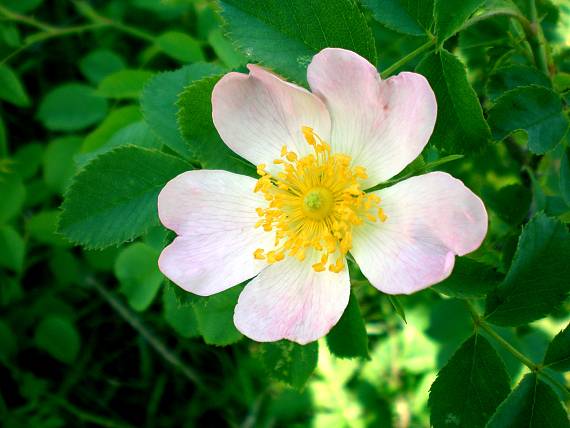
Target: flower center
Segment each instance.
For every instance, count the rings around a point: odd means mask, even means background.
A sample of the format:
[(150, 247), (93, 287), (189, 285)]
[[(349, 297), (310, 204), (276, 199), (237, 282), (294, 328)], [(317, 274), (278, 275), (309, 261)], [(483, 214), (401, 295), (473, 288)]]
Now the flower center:
[(309, 218), (319, 220), (326, 218), (330, 213), (333, 206), (333, 194), (329, 189), (321, 187), (314, 187), (306, 193), (303, 199), (303, 206), (302, 208), (305, 215)]
[(269, 250), (258, 248), (254, 253), (254, 258), (272, 263), (282, 260), (288, 255), (303, 261), (308, 250), (318, 252), (319, 261), (313, 264), (313, 270), (320, 272), (327, 268), (333, 272), (343, 271), (345, 256), (352, 247), (352, 230), (365, 222), (386, 221), (387, 217), (379, 206), (380, 198), (373, 194), (367, 194), (361, 190), (360, 181), (367, 178), (366, 169), (360, 166), (350, 167), (351, 160), (349, 156), (339, 153), (331, 154), (330, 146), (324, 141), (309, 127), (302, 127), (303, 136), (314, 152), (302, 158), (284, 146), (279, 159), (274, 160), (274, 165), (280, 165), (283, 170), (273, 175), (267, 172), (264, 163), (258, 166), (257, 171), (260, 176), (255, 188), (255, 192), (262, 192), (268, 203), (266, 207), (258, 207), (256, 210), (260, 218), (256, 225), (266, 231), (275, 233), (275, 248)]

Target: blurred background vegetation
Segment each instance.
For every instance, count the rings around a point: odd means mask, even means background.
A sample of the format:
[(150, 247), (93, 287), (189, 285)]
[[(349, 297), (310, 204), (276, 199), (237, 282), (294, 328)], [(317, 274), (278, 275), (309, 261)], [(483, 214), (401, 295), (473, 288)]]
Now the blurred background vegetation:
[[(157, 73), (204, 61), (226, 70), (240, 68), (248, 61), (224, 36), (215, 4), (202, 0), (107, 0), (84, 2), (61, 0), (0, 0), (0, 419), (5, 427), (183, 427), (206, 426), (429, 427), (428, 392), (437, 372), (474, 329), (470, 315), (462, 301), (447, 299), (431, 289), (395, 301), (371, 288), (362, 277), (354, 286), (369, 336), (370, 359), (338, 359), (320, 345), (317, 369), (304, 387), (294, 389), (269, 376), (261, 346), (245, 339), (226, 347), (207, 345), (197, 327), (200, 321), (175, 288), (165, 283), (155, 264), (166, 239), (166, 231), (158, 226), (134, 243), (101, 251), (88, 251), (72, 246), (54, 232), (62, 196), (76, 170), (102, 151), (132, 141), (144, 147), (161, 147), (161, 142), (142, 115), (139, 100), (145, 86)], [(522, 150), (524, 136), (516, 135), (509, 144), (492, 145), (483, 154), (443, 166), (484, 198), (490, 211), (491, 227), (488, 239), (474, 257), (507, 271), (525, 217), (540, 209), (569, 222), (568, 207), (558, 194), (558, 171), (562, 146), (538, 160)], [(504, 16), (475, 25), (449, 42), (467, 65), (470, 79), (484, 104), (487, 100), (489, 76), (503, 54), (515, 50), (519, 36)], [(549, 341), (569, 321), (567, 305), (557, 315), (520, 328), (497, 328), (500, 334), (528, 356), (540, 362)], [(543, 25), (561, 71), (570, 72), (570, 4), (560, 0), (555, 8), (549, 1), (539, 2)], [(379, 24), (366, 9), (377, 44), (381, 71), (423, 43), (415, 37), (394, 32)], [(515, 384), (524, 366), (503, 348), (498, 349)], [(228, 317), (232, 308), (210, 305), (212, 316)], [(423, 157), (437, 159), (437, 151), (429, 148)], [(507, 195), (498, 190), (512, 185)], [(160, 91), (151, 95), (160, 102)]]

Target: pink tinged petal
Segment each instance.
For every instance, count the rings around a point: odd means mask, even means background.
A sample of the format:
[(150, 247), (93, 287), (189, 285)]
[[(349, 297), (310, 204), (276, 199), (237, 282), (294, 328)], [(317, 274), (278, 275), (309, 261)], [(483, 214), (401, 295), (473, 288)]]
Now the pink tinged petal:
[(272, 161), (279, 157), (283, 145), (301, 155), (310, 154), (310, 147), (306, 142), (301, 131), (302, 126), (310, 126), (324, 139), (328, 139), (330, 134), (330, 117), (324, 103), (317, 97), (299, 86), (286, 82), (277, 76), (255, 65), (248, 65), (250, 75), (233, 72), (225, 75), (215, 86), (212, 95), (213, 121), (223, 141), (236, 153), (256, 165), (263, 163), (271, 170)]
[(167, 247), (163, 250), (159, 259), (159, 267), (163, 274), (184, 289), (193, 293), (206, 296), (225, 290), (254, 276), (267, 266), (266, 262), (255, 260), (252, 253), (259, 247), (271, 247), (272, 235), (254, 226), (259, 218), (254, 209), (266, 204), (261, 195), (253, 192), (256, 181), (252, 178), (224, 171), (206, 170), (197, 170), (183, 173), (168, 182), (159, 195), (158, 202), (159, 217), (164, 226), (176, 232), (179, 236)]
[(348, 303), (350, 290), (350, 282), (347, 268), (338, 274), (327, 271), (315, 272), (311, 266), (314, 261), (299, 262), (296, 258), (288, 257), (284, 260), (269, 266), (248, 284), (240, 296), (234, 314), (234, 322), (238, 330), (251, 339), (261, 342), (268, 342), (286, 339), (302, 344), (312, 342), (326, 335), (339, 320)]
[(453, 268), (455, 255), (463, 255), (473, 251), (479, 247), (487, 232), (487, 213), (482, 201), (461, 182), (446, 173), (435, 172), (411, 178), (388, 188), (375, 192), (382, 198), (381, 205), (387, 217), (384, 223), (368, 223), (354, 229), (352, 253), (363, 273), (376, 288), (388, 294), (409, 294), (437, 283), (448, 277)]
[(373, 186), (394, 176), (419, 155), (427, 143), (434, 129), (437, 112), (437, 106), (435, 96), (428, 82), (422, 75), (406, 72), (382, 81), (375, 67), (365, 59), (353, 52), (335, 48), (326, 48), (315, 56), (308, 68), (308, 81), (313, 92), (324, 100), (332, 116), (332, 130), (331, 143), (334, 150), (350, 155), (354, 164), (366, 167), (369, 177), (364, 184), (364, 188)]

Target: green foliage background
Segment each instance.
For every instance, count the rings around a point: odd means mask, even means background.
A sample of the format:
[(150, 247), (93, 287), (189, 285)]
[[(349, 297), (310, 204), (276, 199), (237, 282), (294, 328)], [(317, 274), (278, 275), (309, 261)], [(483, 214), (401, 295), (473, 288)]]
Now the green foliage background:
[[(104, 427), (285, 426), (345, 427), (568, 427), (570, 348), (569, 310), (570, 269), (570, 134), (568, 130), (570, 95), (570, 5), (564, 0), (226, 0), (199, 0), (0, 0), (0, 425), (12, 428)], [(438, 121), (428, 147), (396, 180), (436, 169), (450, 171), (483, 198), (490, 216), (489, 234), (479, 251), (458, 259), (450, 279), (412, 296), (388, 296), (377, 292), (351, 263), (352, 295), (346, 314), (326, 338), (303, 347), (286, 341), (261, 345), (244, 338), (232, 324), (233, 308), (243, 285), (206, 299), (193, 296), (168, 283), (157, 269), (158, 255), (173, 236), (158, 223), (155, 200), (164, 183), (182, 171), (198, 168), (221, 168), (255, 176), (255, 170), (223, 145), (211, 121), (210, 91), (221, 76), (231, 70), (243, 71), (246, 63), (257, 62), (304, 86), (306, 67), (315, 53), (327, 46), (350, 48), (377, 65), (384, 78), (406, 69), (426, 75), (438, 98)]]

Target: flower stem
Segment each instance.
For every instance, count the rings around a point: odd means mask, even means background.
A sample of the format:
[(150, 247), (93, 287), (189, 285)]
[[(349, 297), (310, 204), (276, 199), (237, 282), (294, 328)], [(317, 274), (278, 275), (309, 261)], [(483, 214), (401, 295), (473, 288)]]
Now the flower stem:
[(202, 382), (198, 373), (183, 362), (177, 354), (172, 351), (151, 331), (145, 326), (138, 316), (137, 316), (118, 299), (114, 294), (92, 278), (87, 278), (86, 285), (93, 287), (110, 306), (141, 335), (152, 348), (163, 357), (163, 359), (177, 369), (187, 378), (195, 384), (197, 388), (204, 390), (205, 386)]
[(530, 28), (525, 29), (525, 33), (532, 50), (535, 61), (537, 67), (549, 77), (549, 71), (546, 48), (546, 43), (540, 22), (538, 20), (536, 5), (535, 0), (529, 0), (530, 22)]
[(380, 74), (382, 78), (386, 78), (393, 74), (403, 66), (407, 63), (430, 49), (435, 43), (435, 38), (431, 38), (429, 41), (422, 45), (399, 60), (384, 70), (384, 72)]
[(570, 393), (568, 389), (546, 371), (542, 365), (533, 362), (525, 355), (519, 351), (512, 345), (495, 331), (478, 313), (472, 303), (468, 300), (464, 300), (476, 326), (481, 328), (500, 345), (518, 360), (532, 371), (543, 377), (558, 388), (566, 397), (570, 397)]

